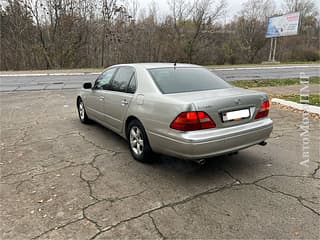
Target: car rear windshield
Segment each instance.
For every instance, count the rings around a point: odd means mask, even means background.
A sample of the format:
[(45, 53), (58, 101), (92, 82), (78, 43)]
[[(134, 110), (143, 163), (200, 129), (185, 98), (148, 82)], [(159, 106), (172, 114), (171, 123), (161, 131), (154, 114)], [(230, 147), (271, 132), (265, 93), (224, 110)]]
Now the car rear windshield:
[(149, 71), (156, 84), (162, 93), (166, 94), (188, 92), (221, 89), (232, 87), (228, 83), (223, 80), (208, 70), (203, 68), (173, 68), (167, 68), (149, 69)]

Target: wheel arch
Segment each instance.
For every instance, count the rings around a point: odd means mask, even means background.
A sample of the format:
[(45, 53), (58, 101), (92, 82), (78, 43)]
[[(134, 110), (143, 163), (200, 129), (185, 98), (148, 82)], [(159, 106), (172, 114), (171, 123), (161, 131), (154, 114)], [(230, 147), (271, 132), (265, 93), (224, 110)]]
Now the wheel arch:
[(134, 120), (135, 120), (139, 121), (142, 125), (143, 126), (142, 122), (135, 116), (131, 115), (127, 117), (125, 124), (125, 130), (124, 128), (125, 132), (125, 136), (127, 140), (128, 138), (128, 133), (129, 135), (128, 129), (129, 123)]
[(133, 115), (131, 115), (127, 117), (125, 124), (125, 136), (127, 140), (129, 143), (130, 145), (129, 138), (129, 126), (130, 122), (134, 121), (134, 120), (140, 123), (143, 129), (142, 129), (145, 134), (146, 140), (145, 138), (147, 148), (152, 152), (150, 153), (154, 153), (149, 140), (150, 139), (149, 136), (148, 132), (142, 122), (139, 118)]
[(81, 100), (83, 99), (79, 96), (77, 96), (77, 98), (76, 103), (78, 108), (78, 105), (80, 101)]

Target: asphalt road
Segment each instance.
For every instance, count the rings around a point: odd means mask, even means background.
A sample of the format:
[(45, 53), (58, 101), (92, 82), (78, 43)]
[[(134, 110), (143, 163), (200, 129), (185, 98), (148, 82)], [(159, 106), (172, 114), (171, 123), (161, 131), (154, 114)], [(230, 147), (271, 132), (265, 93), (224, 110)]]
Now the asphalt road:
[(97, 124), (84, 125), (79, 122), (75, 108), (75, 90), (64, 91), (12, 92), (0, 94), (1, 124), (0, 147), (0, 239), (191, 239), (319, 239), (320, 209), (319, 185), (320, 179), (319, 162), (319, 121), (311, 119), (308, 139), (310, 160), (308, 167), (300, 165), (302, 153), (302, 141), (300, 125), (302, 120), (302, 114), (279, 109), (276, 105), (271, 107), (271, 116), (274, 121), (274, 131), (266, 146), (255, 146), (242, 151), (237, 155), (220, 157), (209, 160), (207, 164), (203, 166), (167, 157), (159, 157), (157, 163), (151, 165), (138, 163), (132, 159), (125, 141), (113, 133)]
[[(93, 82), (97, 77), (99, 73), (57, 73), (43, 74), (33, 73), (17, 74), (12, 73), (8, 74), (1, 74), (0, 91), (14, 91), (37, 90), (71, 89), (80, 88), (83, 83), (89, 81)], [(209, 69), (228, 81), (246, 79), (263, 79), (278, 78), (299, 77), (301, 73), (305, 73), (308, 76), (320, 76), (320, 65), (312, 64), (310, 65), (288, 65), (253, 67), (219, 68), (209, 68)]]

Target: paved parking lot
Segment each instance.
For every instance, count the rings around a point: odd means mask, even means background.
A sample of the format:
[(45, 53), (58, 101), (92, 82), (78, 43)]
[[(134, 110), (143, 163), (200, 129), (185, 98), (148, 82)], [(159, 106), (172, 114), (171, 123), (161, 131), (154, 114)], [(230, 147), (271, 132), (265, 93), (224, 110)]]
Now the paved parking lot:
[(320, 209), (319, 183), (320, 178), (319, 163), (319, 121), (310, 119), (310, 162), (308, 167), (300, 165), (302, 153), (302, 142), (300, 125), (302, 120), (302, 114), (279, 109), (275, 105), (270, 112), (274, 122), (274, 131), (266, 147), (256, 146), (241, 152), (237, 155), (220, 157), (211, 160), (203, 166), (167, 157), (159, 157), (155, 164), (147, 165), (134, 161), (129, 152), (125, 141), (113, 133), (97, 124), (83, 125), (78, 121), (75, 106), (75, 90), (41, 91), (0, 93), (1, 109), (1, 159), (0, 164), (1, 172), (0, 239), (137, 239), (193, 238), (212, 239), (248, 239), (269, 238), (283, 239), (294, 238), (319, 239)]

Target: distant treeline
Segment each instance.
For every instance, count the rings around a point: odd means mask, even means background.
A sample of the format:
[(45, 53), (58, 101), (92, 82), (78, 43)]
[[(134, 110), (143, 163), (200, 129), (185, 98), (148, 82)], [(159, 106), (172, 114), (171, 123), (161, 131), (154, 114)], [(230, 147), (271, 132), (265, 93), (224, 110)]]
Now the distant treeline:
[(140, 9), (136, 0), (121, 1), (117, 0), (8, 0), (2, 1), (1, 12), (1, 70), (14, 70), (105, 67), (117, 63), (140, 62), (187, 62), (199, 64), (229, 64), (258, 63), (267, 60), (271, 41), (265, 38), (267, 17), (300, 10), (302, 17), (299, 36), (285, 37), (278, 40), (276, 60), (285, 61), (315, 61), (320, 59), (319, 47), (320, 25), (316, 4), (313, 0), (285, 0), (280, 9), (276, 9), (273, 0), (249, 0), (245, 2), (239, 12), (232, 20), (224, 21), (227, 9), (226, 1), (220, 0), (167, 0), (171, 11), (165, 16), (159, 16), (159, 8), (155, 2), (146, 9)]

